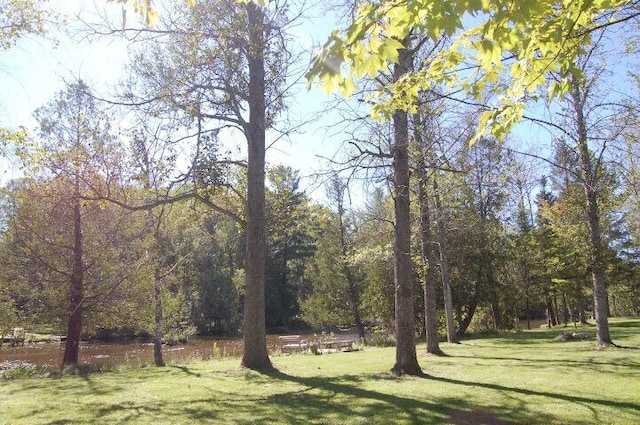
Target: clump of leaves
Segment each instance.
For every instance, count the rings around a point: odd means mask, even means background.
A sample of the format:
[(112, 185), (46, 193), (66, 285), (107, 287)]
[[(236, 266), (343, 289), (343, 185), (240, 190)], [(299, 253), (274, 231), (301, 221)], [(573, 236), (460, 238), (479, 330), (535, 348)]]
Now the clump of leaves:
[(375, 326), (371, 328), (369, 335), (367, 335), (367, 345), (371, 346), (380, 347), (392, 347), (396, 345), (396, 341), (393, 334), (387, 327), (383, 326)]

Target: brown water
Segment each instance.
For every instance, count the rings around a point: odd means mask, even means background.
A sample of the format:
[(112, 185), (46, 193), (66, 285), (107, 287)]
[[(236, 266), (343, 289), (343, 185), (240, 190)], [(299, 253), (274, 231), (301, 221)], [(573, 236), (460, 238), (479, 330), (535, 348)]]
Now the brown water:
[[(153, 363), (153, 343), (127, 341), (118, 343), (86, 342), (82, 343), (79, 354), (80, 363), (93, 365), (104, 364), (108, 365), (121, 364), (139, 366)], [(241, 338), (226, 338), (210, 339), (198, 338), (190, 340), (188, 344), (171, 346), (163, 346), (163, 357), (165, 361), (178, 361), (194, 359), (208, 360), (213, 358), (230, 357), (240, 357), (242, 353), (243, 343)], [(46, 342), (48, 343), (27, 343), (23, 346), (11, 347), (5, 343), (0, 349), (0, 369), (10, 364), (25, 363), (43, 366), (58, 367), (61, 363), (65, 347), (64, 343)], [(269, 335), (267, 339), (267, 345), (270, 353), (280, 348), (278, 335)]]

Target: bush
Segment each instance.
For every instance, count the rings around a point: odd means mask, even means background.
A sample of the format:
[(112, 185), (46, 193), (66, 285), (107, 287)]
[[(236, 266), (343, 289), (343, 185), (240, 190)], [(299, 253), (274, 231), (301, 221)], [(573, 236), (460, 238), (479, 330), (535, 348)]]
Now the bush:
[(41, 377), (47, 374), (49, 370), (48, 366), (41, 365), (36, 365), (26, 362), (20, 361), (4, 362), (0, 364), (0, 377), (6, 380), (22, 379), (25, 378)]
[(189, 325), (185, 325), (187, 326), (182, 326), (171, 329), (166, 332), (163, 338), (164, 343), (170, 346), (180, 344), (186, 344), (189, 338), (196, 334), (196, 327)]
[(369, 331), (367, 337), (367, 345), (371, 346), (380, 347), (391, 347), (396, 345), (396, 341), (393, 332), (384, 326), (373, 326)]

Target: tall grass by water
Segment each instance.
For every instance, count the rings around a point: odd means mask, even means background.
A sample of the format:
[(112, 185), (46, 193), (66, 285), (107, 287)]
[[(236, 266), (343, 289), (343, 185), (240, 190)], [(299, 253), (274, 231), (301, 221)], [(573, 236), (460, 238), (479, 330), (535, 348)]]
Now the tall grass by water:
[(576, 331), (592, 335), (591, 340), (559, 342), (553, 339), (565, 329), (523, 331), (467, 339), (460, 345), (441, 344), (446, 356), (439, 357), (423, 354), (424, 343), (417, 348), (425, 377), (396, 377), (386, 372), (394, 365), (394, 348), (366, 348), (360, 351), (319, 355), (303, 354), (272, 357), (278, 371), (265, 373), (239, 369), (239, 359), (222, 358), (218, 360), (177, 363), (164, 368), (150, 367), (44, 378), (0, 380), (0, 424), (7, 424), (271, 424), (501, 424), (640, 424), (640, 319), (611, 320), (612, 337), (621, 348), (596, 349), (594, 340), (595, 328), (583, 325)]

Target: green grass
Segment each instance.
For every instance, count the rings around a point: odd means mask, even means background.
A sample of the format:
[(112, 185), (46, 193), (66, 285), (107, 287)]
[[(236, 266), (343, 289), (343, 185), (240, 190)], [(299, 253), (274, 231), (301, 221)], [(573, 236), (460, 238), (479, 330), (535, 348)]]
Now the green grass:
[[(420, 362), (426, 377), (395, 378), (387, 373), (394, 362), (394, 348), (369, 348), (359, 351), (318, 356), (300, 355), (272, 358), (278, 372), (266, 374), (238, 369), (239, 359), (182, 364), (161, 368), (152, 367), (54, 378), (37, 378), (0, 381), (0, 423), (5, 424), (261, 424), (465, 424), (640, 424), (640, 319), (611, 321), (612, 337), (627, 348), (594, 349), (594, 341), (556, 342), (552, 339), (564, 329), (510, 333), (471, 339), (460, 345), (441, 344), (447, 357), (424, 356), (424, 345), (419, 346)], [(595, 333), (594, 327), (580, 327), (579, 332)]]

